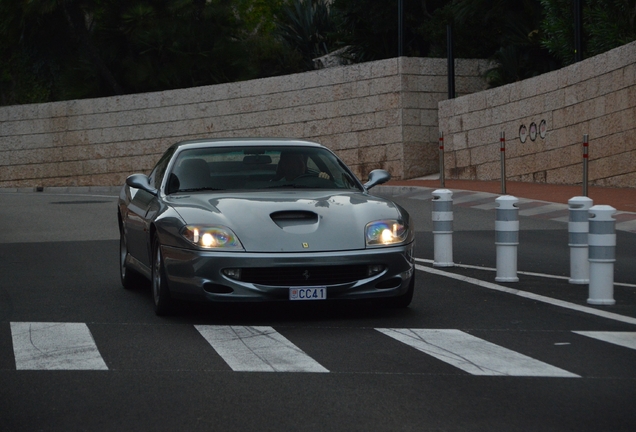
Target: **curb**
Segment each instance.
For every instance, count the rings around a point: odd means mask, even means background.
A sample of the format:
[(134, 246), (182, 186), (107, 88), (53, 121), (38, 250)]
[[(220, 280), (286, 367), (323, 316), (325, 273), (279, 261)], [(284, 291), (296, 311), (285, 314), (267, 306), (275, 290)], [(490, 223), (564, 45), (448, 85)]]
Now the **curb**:
[[(566, 223), (569, 219), (569, 206), (564, 204), (519, 197), (519, 216), (538, 218)], [(454, 193), (453, 205), (482, 210), (494, 210), (496, 206), (495, 199), (502, 195), (488, 192), (481, 192), (452, 189)], [(432, 188), (421, 186), (391, 186), (382, 185), (374, 187), (370, 192), (390, 196), (402, 196), (408, 198), (423, 200), (431, 200), (432, 192), (440, 188)], [(614, 215), (616, 222), (616, 230), (636, 233), (636, 213), (623, 211), (617, 211)]]

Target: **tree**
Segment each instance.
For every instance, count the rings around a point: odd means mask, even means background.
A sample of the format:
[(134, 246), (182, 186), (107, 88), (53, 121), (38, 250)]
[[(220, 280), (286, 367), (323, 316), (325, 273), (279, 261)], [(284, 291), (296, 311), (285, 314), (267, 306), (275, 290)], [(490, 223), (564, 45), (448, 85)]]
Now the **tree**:
[(277, 33), (278, 16), (282, 16), (282, 9), (288, 5), (289, 0), (235, 0), (233, 4), (234, 12), (239, 18), (242, 24), (239, 34), (239, 39), (247, 52), (250, 59), (249, 65), (250, 73), (259, 78), (264, 77), (288, 74), (306, 70), (300, 53), (286, 43)]
[[(396, 1), (355, 0), (1, 0), (0, 8), (0, 103), (4, 105), (62, 100), (189, 87), (278, 75), (313, 69), (313, 59), (346, 46), (351, 60), (359, 62), (398, 56), (398, 6)], [(446, 57), (446, 27), (452, 24), (454, 33), (454, 53), (456, 58), (492, 58), (499, 65), (486, 73), (492, 86), (520, 80), (555, 69), (573, 61), (574, 51), (573, 0), (404, 0), (404, 56)], [(585, 0), (584, 5), (584, 56), (595, 55), (636, 39), (636, 0)]]
[[(583, 57), (593, 56), (630, 42), (636, 40), (636, 0), (596, 0), (583, 2)], [(574, 14), (571, 0), (541, 0), (544, 16), (541, 26), (541, 44), (552, 54), (566, 65), (574, 62)]]
[[(394, 57), (398, 55), (398, 5), (396, 1), (384, 2), (361, 0), (334, 0), (332, 7), (337, 10), (340, 19), (338, 40), (344, 45), (350, 45), (354, 53), (353, 57), (358, 61), (368, 61)], [(438, 36), (440, 27), (434, 22), (437, 17), (436, 13), (447, 2), (440, 0), (419, 1), (415, 0), (403, 0), (404, 8), (404, 56), (428, 56), (435, 51), (434, 47), (440, 44)]]
[(33, 0), (23, 2), (4, 1), (0, 5), (0, 52), (6, 61), (0, 67), (0, 92), (3, 103), (26, 103), (103, 96), (197, 86), (253, 78), (248, 52), (240, 37), (241, 21), (236, 16), (232, 0)]
[[(114, 94), (122, 94), (123, 90), (101, 57), (99, 50), (91, 39), (90, 32), (93, 21), (94, 11), (98, 6), (98, 1), (85, 0), (81, 2), (77, 0), (33, 0), (24, 3), (23, 14), (25, 20), (29, 20), (33, 23), (44, 24), (54, 29), (54, 33), (59, 34), (66, 39), (66, 45), (84, 60), (92, 65), (95, 71), (111, 89)], [(47, 36), (39, 32), (38, 36), (46, 40)]]
[(238, 80), (249, 78), (248, 56), (239, 38), (241, 23), (234, 14), (230, 0), (172, 0), (168, 1), (148, 0), (111, 0), (107, 8), (101, 11), (101, 25), (95, 29), (94, 37), (128, 92), (141, 92), (198, 86)]
[(74, 42), (68, 32), (68, 26), (60, 9), (56, 10), (55, 5), (45, 5), (37, 2), (26, 7), (22, 2), (0, 1), (0, 53), (3, 60), (0, 64), (0, 93), (3, 104), (26, 103), (45, 101), (56, 97), (56, 86), (59, 81), (63, 64), (67, 63), (74, 54)]
[[(559, 63), (540, 43), (541, 6), (539, 0), (525, 0), (514, 2), (499, 0), (456, 0), (449, 3), (439, 11), (436, 22), (446, 21), (453, 24), (456, 57), (471, 58), (488, 58), (494, 60), (497, 65), (485, 74), (492, 87), (521, 80), (559, 68)], [(437, 55), (445, 55), (438, 51)]]
[(328, 0), (293, 0), (283, 5), (275, 17), (275, 34), (292, 50), (300, 56), (305, 71), (314, 69), (313, 59), (327, 54), (336, 49), (337, 43), (334, 37), (338, 26), (337, 19)]

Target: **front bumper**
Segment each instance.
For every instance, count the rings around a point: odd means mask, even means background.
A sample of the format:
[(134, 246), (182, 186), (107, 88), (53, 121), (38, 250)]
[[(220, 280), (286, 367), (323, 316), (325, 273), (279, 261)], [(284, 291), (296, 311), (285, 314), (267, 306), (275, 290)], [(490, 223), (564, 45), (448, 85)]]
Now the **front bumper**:
[[(254, 253), (205, 251), (184, 249), (167, 246), (161, 246), (168, 287), (173, 297), (196, 300), (229, 302), (242, 301), (289, 301), (289, 288), (301, 286), (321, 286), (327, 288), (327, 299), (347, 299), (393, 297), (405, 294), (409, 287), (414, 270), (413, 253), (414, 243), (402, 246), (339, 252), (303, 253)], [(249, 282), (235, 279), (226, 275), (223, 269), (257, 269), (255, 268), (280, 270), (281, 272), (297, 270), (307, 276), (307, 280), (294, 279), (289, 285), (279, 282), (260, 283), (253, 280)], [(370, 265), (382, 267), (379, 273), (371, 275), (351, 275), (352, 280), (317, 278), (318, 282), (314, 284), (309, 275), (328, 272), (332, 269), (359, 268)]]

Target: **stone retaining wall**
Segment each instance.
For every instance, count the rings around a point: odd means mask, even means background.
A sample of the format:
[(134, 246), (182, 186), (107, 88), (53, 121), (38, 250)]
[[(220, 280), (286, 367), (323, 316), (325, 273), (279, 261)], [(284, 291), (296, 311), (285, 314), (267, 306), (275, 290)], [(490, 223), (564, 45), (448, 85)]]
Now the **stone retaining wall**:
[(445, 176), (450, 179), (466, 179), (493, 180), (501, 178), (500, 149), (500, 134), (505, 133), (506, 176), (508, 180), (560, 184), (583, 184), (583, 138), (586, 133), (589, 137), (589, 156), (588, 179), (590, 185), (636, 188), (636, 41), (629, 44), (562, 69), (517, 83), (440, 102), (439, 107), (439, 126), (445, 137)]
[[(0, 188), (14, 188), (121, 185), (128, 174), (149, 171), (163, 151), (175, 141), (207, 137), (292, 137), (317, 141), (334, 150), (363, 179), (374, 168), (387, 168), (396, 179), (410, 178), (438, 172), (438, 103), (447, 97), (446, 59), (397, 58), (265, 79), (178, 90), (104, 98), (41, 104), (0, 107)], [(489, 63), (479, 60), (458, 60), (456, 67), (456, 87), (458, 94), (472, 93), (487, 88), (482, 76)]]

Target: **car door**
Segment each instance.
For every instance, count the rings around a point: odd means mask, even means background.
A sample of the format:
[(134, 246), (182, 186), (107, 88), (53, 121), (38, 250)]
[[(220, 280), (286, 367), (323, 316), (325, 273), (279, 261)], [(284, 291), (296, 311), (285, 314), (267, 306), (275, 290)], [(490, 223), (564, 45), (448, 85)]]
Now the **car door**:
[(128, 252), (143, 264), (150, 267), (151, 261), (150, 226), (160, 207), (162, 181), (170, 161), (175, 151), (174, 145), (167, 150), (153, 169), (148, 177), (149, 184), (157, 191), (156, 195), (145, 190), (129, 187), (130, 199), (128, 206), (128, 213), (124, 222), (126, 227), (128, 240)]
[(128, 212), (124, 222), (126, 228), (128, 243), (128, 252), (136, 259), (148, 267), (150, 266), (149, 249), (148, 251), (150, 220), (147, 216), (151, 207), (156, 204), (157, 197), (149, 192), (131, 187), (130, 192), (131, 199), (128, 205)]

